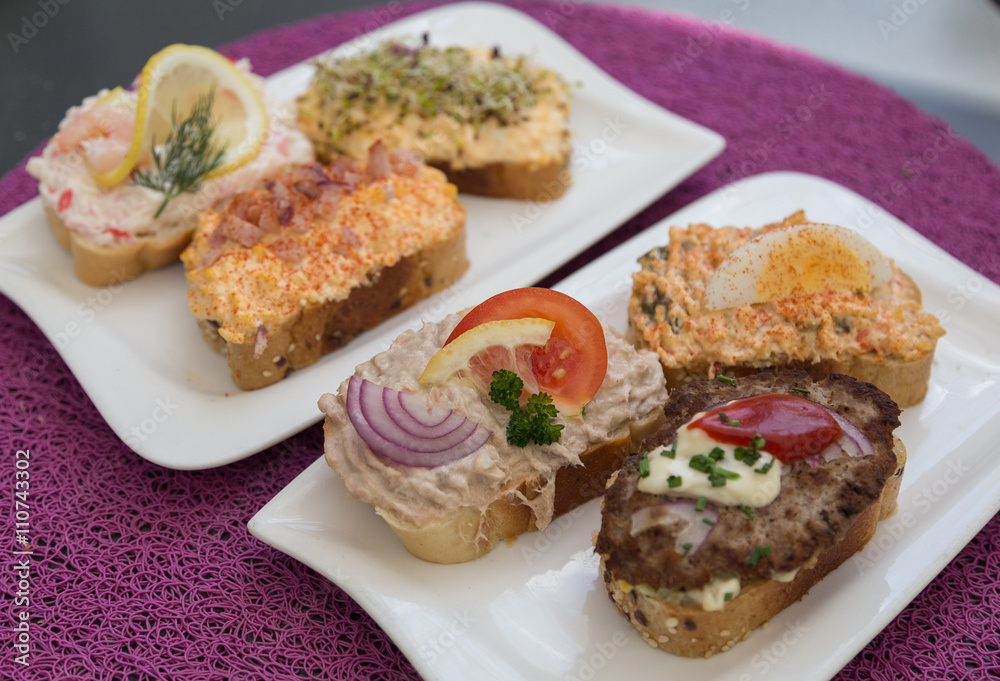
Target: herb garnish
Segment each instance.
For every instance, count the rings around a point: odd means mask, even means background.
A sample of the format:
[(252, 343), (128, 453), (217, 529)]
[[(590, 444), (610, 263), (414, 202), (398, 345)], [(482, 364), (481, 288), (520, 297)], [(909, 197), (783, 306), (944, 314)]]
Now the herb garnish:
[(665, 457), (672, 459), (676, 458), (677, 445), (677, 441), (676, 436), (669, 450), (665, 448), (661, 449), (660, 454)]
[(810, 394), (811, 391), (807, 389), (803, 388), (795, 387), (790, 388), (791, 391), (798, 392), (802, 394)]
[(758, 545), (753, 548), (748, 560), (748, 565), (752, 567), (756, 566), (760, 558), (767, 556), (771, 553), (771, 545)]
[(721, 423), (735, 427), (739, 427), (741, 424), (741, 419), (729, 419), (725, 413), (720, 413), (719, 415)]
[(667, 480), (669, 489), (670, 488), (680, 487), (683, 483), (682, 480), (682, 476), (670, 475)]
[(769, 472), (774, 463), (776, 459), (772, 455), (772, 459), (759, 468), (753, 470), (759, 473), (765, 474)]
[(640, 477), (645, 478), (650, 475), (650, 464), (648, 460), (648, 453), (644, 453), (639, 460), (639, 469)]
[(693, 546), (691, 543), (685, 543), (681, 545), (684, 550), (684, 551), (681, 555), (682, 558), (687, 556), (690, 552)]
[(490, 398), (499, 405), (511, 412), (511, 417), (507, 427), (506, 435), (509, 444), (520, 447), (525, 447), (532, 441), (540, 445), (547, 445), (558, 441), (564, 426), (553, 422), (559, 412), (552, 402), (552, 397), (544, 392), (531, 395), (523, 408), (520, 404), (519, 396), (523, 390), (523, 381), (517, 374), (508, 370), (501, 369), (493, 373), (493, 380), (490, 386)]
[(737, 506), (737, 508), (746, 515), (749, 520), (755, 519), (755, 515), (750, 509), (750, 508), (743, 504)]
[(716, 378), (717, 381), (725, 383), (731, 385), (736, 385), (736, 381), (735, 378), (719, 374)]
[(207, 175), (220, 167), (226, 148), (225, 144), (215, 145), (212, 140), (217, 125), (211, 114), (214, 97), (214, 88), (204, 95), (200, 96), (185, 119), (179, 121), (175, 100), (171, 116), (171, 131), (164, 142), (158, 145), (154, 136), (152, 140), (152, 152), (154, 169), (135, 170), (132, 177), (133, 184), (163, 193), (165, 198), (154, 215), (154, 219), (159, 217), (170, 200), (185, 192), (196, 192)]
[(707, 525), (713, 526), (716, 524), (715, 521), (709, 518), (702, 518), (702, 522), (706, 524)]
[(733, 597), (733, 593), (731, 592), (726, 592), (724, 595), (724, 601), (728, 603), (732, 601)]
[(704, 510), (706, 506), (707, 502), (707, 497), (703, 496), (699, 496), (696, 502), (695, 509), (696, 511), (700, 512)]

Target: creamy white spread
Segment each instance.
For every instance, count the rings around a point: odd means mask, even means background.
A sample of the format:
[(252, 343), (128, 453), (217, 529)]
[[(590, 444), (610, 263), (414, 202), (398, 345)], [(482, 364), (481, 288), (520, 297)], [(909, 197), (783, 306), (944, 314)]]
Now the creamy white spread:
[(442, 519), (461, 507), (485, 509), (505, 487), (536, 476), (543, 481), (534, 498), (522, 500), (533, 510), (539, 530), (545, 527), (552, 519), (556, 470), (565, 465), (580, 465), (580, 457), (591, 445), (608, 440), (631, 422), (646, 418), (661, 408), (667, 397), (662, 371), (654, 353), (637, 351), (616, 332), (605, 329), (608, 352), (608, 369), (603, 384), (587, 406), (584, 418), (557, 417), (564, 426), (559, 442), (546, 446), (532, 445), (522, 448), (507, 445), (505, 434), (508, 413), (469, 386), (452, 383), (432, 385), (419, 384), (419, 378), (431, 356), (440, 349), (462, 315), (455, 314), (438, 323), (401, 334), (386, 351), (357, 367), (355, 374), (383, 386), (420, 395), (427, 403), (445, 405), (491, 430), (493, 435), (478, 451), (454, 463), (433, 468), (408, 467), (384, 459), (374, 454), (355, 432), (345, 410), (347, 380), (342, 383), (337, 394), (323, 395), (318, 406), (327, 416), (326, 461), (343, 479), (350, 494), (417, 527)]
[[(705, 415), (700, 411), (689, 423), (678, 429), (675, 452), (672, 446), (659, 447), (648, 453), (649, 475), (640, 478), (637, 487), (641, 492), (697, 499), (703, 496), (711, 503), (732, 506), (764, 507), (771, 503), (780, 494), (782, 463), (775, 461), (767, 466), (775, 457), (765, 452), (751, 465), (735, 458), (736, 445), (716, 442), (704, 429), (690, 426), (695, 421)], [(715, 449), (721, 450), (722, 456), (712, 464), (738, 476), (725, 479), (725, 484), (713, 485), (709, 474), (691, 467), (692, 459), (698, 455), (707, 456)], [(676, 486), (671, 487), (671, 479)]]
[[(46, 206), (56, 213), (70, 230), (94, 245), (103, 246), (127, 244), (136, 238), (194, 229), (199, 212), (238, 192), (251, 189), (291, 165), (311, 161), (313, 157), (312, 143), (296, 128), (294, 108), (267, 92), (263, 79), (249, 72), (249, 61), (241, 60), (236, 65), (259, 90), (269, 117), (269, 133), (257, 156), (249, 162), (231, 172), (204, 182), (196, 192), (186, 192), (171, 200), (157, 219), (153, 217), (165, 197), (159, 192), (132, 184), (129, 179), (110, 187), (101, 186), (92, 177), (81, 154), (74, 150), (62, 152), (57, 144), (51, 140), (41, 155), (28, 161), (27, 171), (39, 181), (39, 193)], [(98, 104), (109, 92), (103, 89), (98, 95), (86, 98), (80, 106), (70, 108), (60, 125), (60, 130), (105, 103)], [(138, 93), (134, 90), (125, 94), (135, 100)]]

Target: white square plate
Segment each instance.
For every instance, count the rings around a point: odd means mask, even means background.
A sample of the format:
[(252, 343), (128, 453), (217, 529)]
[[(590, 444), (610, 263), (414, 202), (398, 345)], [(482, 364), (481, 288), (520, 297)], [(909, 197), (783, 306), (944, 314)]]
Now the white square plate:
[[(225, 360), (206, 345), (187, 307), (185, 275), (180, 264), (142, 276), (127, 285), (103, 289), (89, 288), (74, 277), (69, 256), (49, 233), (38, 198), (0, 219), (0, 289), (26, 311), (55, 345), (114, 432), (144, 458), (172, 469), (201, 469), (229, 463), (263, 449), (320, 419), (316, 400), (407, 327), (478, 302), (502, 290), (530, 284), (562, 264), (714, 158), (725, 147), (723, 137), (646, 101), (604, 73), (558, 36), (525, 15), (501, 6), (472, 3), (448, 6), (416, 14), (338, 48), (337, 53), (369, 48), (376, 42), (395, 35), (416, 38), (428, 31), (434, 45), (499, 45), (506, 54), (525, 54), (560, 73), (570, 83), (581, 83), (574, 93), (572, 186), (561, 199), (547, 204), (462, 196), (467, 212), (469, 271), (454, 287), (364, 334), (319, 362), (262, 391), (242, 392), (232, 383)], [(314, 67), (304, 62), (268, 78), (268, 88), (289, 101), (306, 88)]]
[(367, 504), (349, 498), (339, 478), (318, 459), (250, 520), (249, 529), (260, 539), (319, 571), (344, 589), (373, 616), (428, 681), (609, 679), (822, 680), (832, 677), (908, 603), (1000, 508), (1000, 463), (995, 454), (1000, 431), (1000, 289), (873, 204), (830, 181), (795, 173), (774, 173), (755, 177), (712, 193), (617, 247), (556, 286), (589, 306), (607, 324), (624, 331), (635, 258), (666, 242), (668, 225), (698, 222), (759, 226), (804, 208), (810, 219), (858, 229), (919, 283), (927, 309), (939, 316), (948, 334), (939, 342), (928, 395), (921, 405), (905, 410), (898, 432), (909, 452), (897, 514), (883, 523), (869, 545), (746, 641), (710, 660), (679, 658), (649, 647), (609, 602), (591, 546), (591, 533), (601, 525), (597, 500), (557, 519), (545, 532), (527, 534), (474, 562), (447, 567), (412, 558)]

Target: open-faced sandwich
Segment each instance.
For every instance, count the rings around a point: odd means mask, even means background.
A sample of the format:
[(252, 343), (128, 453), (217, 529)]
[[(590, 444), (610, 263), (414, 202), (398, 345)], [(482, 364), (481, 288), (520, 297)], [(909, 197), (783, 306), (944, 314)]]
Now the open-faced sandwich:
[(617, 473), (605, 495), (601, 528), (596, 540), (604, 581), (615, 605), (650, 644), (683, 656), (707, 656), (726, 650), (802, 596), (823, 577), (864, 546), (875, 532), (877, 521), (894, 513), (906, 452), (894, 434), (900, 409), (887, 395), (870, 384), (837, 374), (814, 383), (805, 372), (777, 370), (726, 381), (699, 381), (674, 390), (665, 409), (667, 422)]
[(937, 339), (944, 334), (936, 318), (922, 309), (920, 292), (913, 281), (856, 232), (838, 226), (808, 223), (801, 211), (778, 223), (759, 228), (714, 227), (704, 224), (670, 227), (668, 246), (654, 249), (640, 259), (641, 270), (634, 275), (629, 315), (631, 328), (642, 346), (658, 352), (670, 387), (721, 374), (740, 375), (768, 366), (806, 370), (815, 378), (841, 372), (875, 384), (903, 407), (919, 403), (926, 393)]
[(189, 305), (208, 343), (226, 354), (234, 382), (244, 390), (263, 387), (282, 379), (289, 370), (304, 367), (367, 329), (458, 280), (468, 267), (465, 249), (465, 212), (455, 189), (440, 171), (426, 166), (411, 152), (389, 153), (377, 142), (364, 163), (344, 158), (325, 166), (310, 162), (273, 178), (254, 190), (238, 193), (220, 209), (203, 212), (196, 234), (182, 256), (187, 276)]
[(71, 252), (76, 274), (86, 284), (101, 286), (133, 278), (140, 273), (174, 263), (195, 229), (200, 211), (240, 191), (252, 188), (280, 171), (313, 158), (312, 145), (296, 127), (292, 109), (267, 93), (262, 80), (250, 73), (246, 60), (235, 63), (207, 48), (175, 44), (152, 56), (131, 89), (105, 90), (70, 109), (41, 155), (30, 160), (26, 170), (39, 180), (39, 192), (50, 228), (60, 243)]
[(325, 394), (318, 403), (325, 416), (325, 460), (343, 479), (349, 494), (372, 505), (413, 555), (428, 561), (451, 564), (477, 558), (505, 539), (533, 529), (544, 529), (555, 517), (603, 493), (606, 481), (643, 439), (663, 422), (664, 380), (655, 354), (636, 350), (573, 298), (547, 289), (518, 289), (497, 295), (463, 315), (457, 314), (400, 335), (388, 350), (361, 364), (335, 394)]
[(388, 41), (367, 52), (341, 57), (320, 58), (316, 63), (316, 73), (306, 92), (299, 99), (299, 123), (316, 145), (317, 152), (324, 161), (341, 154), (361, 159), (372, 142), (381, 139), (390, 150), (405, 149), (420, 152), (429, 163), (445, 171), (461, 192), (530, 200), (549, 200), (559, 197), (568, 186), (570, 91), (555, 72), (531, 63), (526, 57), (502, 55), (498, 49), (428, 46), (425, 35), (424, 45), (411, 46), (399, 41)]

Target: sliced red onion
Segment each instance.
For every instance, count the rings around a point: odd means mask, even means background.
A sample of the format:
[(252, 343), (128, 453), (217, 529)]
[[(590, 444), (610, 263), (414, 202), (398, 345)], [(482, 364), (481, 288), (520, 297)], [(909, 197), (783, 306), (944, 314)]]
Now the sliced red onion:
[[(632, 514), (630, 535), (634, 537), (651, 528), (659, 526), (674, 526), (674, 550), (681, 555), (693, 555), (702, 545), (714, 527), (719, 517), (719, 510), (711, 505), (706, 505), (702, 511), (696, 511), (696, 501), (689, 499), (682, 499), (651, 506), (647, 506), (639, 509)], [(690, 544), (690, 551), (684, 548), (686, 544)], [(712, 524), (703, 521), (709, 519)]]
[(375, 182), (386, 178), (390, 176), (392, 171), (389, 154), (386, 148), (379, 139), (368, 149), (368, 159), (366, 171), (366, 180), (369, 182)]
[[(384, 407), (390, 419), (402, 430), (414, 436), (424, 438), (436, 438), (445, 436), (459, 428), (467, 420), (458, 413), (448, 409), (439, 407), (434, 413), (429, 413), (425, 407), (422, 411), (427, 415), (420, 419), (404, 407), (402, 403), (403, 394), (415, 397), (407, 393), (386, 390), (383, 394)], [(445, 418), (438, 420), (442, 410)], [(419, 415), (420, 408), (416, 410)]]
[(428, 468), (442, 466), (461, 459), (478, 450), (489, 439), (491, 432), (480, 424), (459, 415), (460, 420), (454, 428), (450, 422), (451, 412), (441, 420), (441, 411), (430, 410), (426, 422), (420, 421), (419, 416), (400, 410), (427, 429), (447, 430), (443, 435), (432, 437), (421, 437), (405, 430), (391, 418), (386, 405), (393, 402), (400, 406), (399, 392), (373, 383), (354, 375), (348, 382), (347, 413), (359, 436), (377, 455), (403, 465)]

